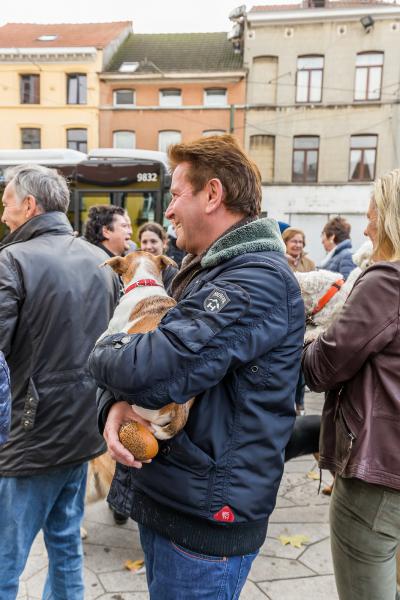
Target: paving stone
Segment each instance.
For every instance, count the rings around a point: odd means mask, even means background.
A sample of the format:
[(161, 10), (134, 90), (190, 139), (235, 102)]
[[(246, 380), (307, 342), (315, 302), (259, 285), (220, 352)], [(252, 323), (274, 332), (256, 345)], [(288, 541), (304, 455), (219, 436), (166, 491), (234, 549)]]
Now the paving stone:
[[(107, 594), (100, 596), (98, 600), (149, 600), (149, 594), (146, 592), (126, 592), (122, 593), (118, 592), (117, 593)], [(265, 599), (265, 596), (262, 597)]]
[(100, 573), (99, 578), (104, 588), (108, 592), (121, 592), (138, 591), (142, 592), (147, 591), (147, 583), (145, 574), (136, 574), (125, 569), (124, 571), (112, 572), (101, 574)]
[(44, 569), (47, 571), (47, 563), (48, 563), (46, 550), (43, 554), (32, 554), (28, 562), (22, 575), (21, 576), (20, 581), (22, 582), (26, 581), (38, 572)]
[(281, 496), (278, 496), (277, 499), (276, 504), (276, 508), (281, 508), (292, 507), (294, 506), (293, 502)]
[(338, 600), (338, 597), (333, 576), (322, 576), (318, 577), (313, 577), (298, 579), (260, 583), (259, 586), (267, 595), (270, 600)]
[(315, 575), (312, 571), (297, 561), (283, 558), (271, 557), (260, 555), (253, 564), (249, 576), (250, 580), (254, 582), (269, 581), (279, 579), (288, 579)]
[(332, 558), (331, 553), (330, 542), (329, 538), (308, 547), (300, 559), (302, 563), (319, 574), (325, 575), (329, 574), (333, 574)]
[(267, 600), (266, 594), (254, 583), (248, 580), (247, 580), (244, 586), (240, 595), (240, 600)]
[(285, 469), (284, 470), (285, 474), (292, 473), (301, 473), (305, 474), (312, 469), (315, 464), (315, 459), (314, 461), (308, 460), (300, 460), (292, 460), (288, 461), (285, 465)]
[(314, 506), (310, 510), (310, 507), (305, 507), (279, 508), (273, 512), (270, 518), (270, 523), (313, 523), (324, 523), (328, 522), (329, 506), (327, 503), (326, 505)]
[[(113, 516), (113, 512), (109, 508), (108, 504), (105, 500), (101, 500), (91, 504), (90, 504), (85, 507), (84, 527), (86, 522), (101, 523), (111, 526), (116, 526)], [(137, 530), (137, 525), (132, 519), (128, 519), (127, 523), (116, 528), (124, 530), (126, 529)]]
[(299, 486), (294, 487), (284, 494), (283, 498), (292, 502), (292, 505), (297, 506), (320, 505), (325, 505), (329, 504), (330, 500), (329, 496), (322, 495), (322, 493), (318, 494), (319, 481), (310, 481)]
[(125, 548), (135, 550), (138, 546), (138, 536), (135, 531), (124, 526), (112, 526), (90, 521), (85, 521), (85, 527), (88, 533), (88, 536), (84, 543), (89, 543), (103, 546)]
[(260, 549), (260, 554), (266, 556), (284, 558), (292, 559), (296, 559), (303, 553), (305, 549), (304, 545), (300, 548), (296, 548), (290, 545), (291, 544), (284, 545), (277, 539), (267, 537), (267, 538), (263, 545)]
[(304, 535), (309, 538), (309, 545), (327, 538), (329, 535), (329, 523), (322, 524), (318, 523), (303, 523), (278, 524), (276, 523), (271, 523), (268, 527), (268, 537), (278, 539), (280, 535), (290, 536), (295, 535)]
[(121, 548), (108, 546), (100, 546), (93, 544), (84, 544), (84, 563), (86, 567), (97, 573), (102, 573), (114, 571), (125, 571), (124, 564), (127, 560), (135, 561), (136, 560), (143, 559), (143, 553), (141, 548)]

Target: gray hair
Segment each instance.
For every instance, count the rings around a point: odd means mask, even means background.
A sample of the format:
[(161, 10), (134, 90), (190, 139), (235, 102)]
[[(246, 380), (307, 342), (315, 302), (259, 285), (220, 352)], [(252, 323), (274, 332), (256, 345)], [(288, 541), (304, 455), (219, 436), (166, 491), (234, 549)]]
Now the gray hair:
[(69, 190), (65, 178), (54, 169), (34, 164), (26, 164), (7, 169), (5, 173), (5, 180), (7, 184), (11, 182), (14, 186), (17, 198), (21, 203), (26, 196), (30, 195), (34, 197), (38, 205), (44, 212), (59, 211), (66, 213), (69, 205)]

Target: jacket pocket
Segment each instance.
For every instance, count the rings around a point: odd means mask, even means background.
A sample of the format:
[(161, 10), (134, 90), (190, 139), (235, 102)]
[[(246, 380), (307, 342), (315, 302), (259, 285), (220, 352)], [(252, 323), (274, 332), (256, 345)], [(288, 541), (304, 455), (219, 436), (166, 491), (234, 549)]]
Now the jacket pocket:
[(150, 465), (144, 467), (133, 474), (140, 488), (156, 500), (177, 509), (184, 508), (193, 514), (202, 515), (208, 508), (212, 492), (215, 470), (215, 461), (207, 454), (192, 442), (185, 431), (181, 431), (176, 437), (162, 444), (159, 453)]
[(335, 434), (336, 432), (335, 441), (335, 457), (339, 468), (338, 473), (339, 475), (343, 474), (351, 455), (353, 444), (356, 439), (356, 437), (349, 427), (343, 414), (342, 407), (339, 405), (337, 409), (335, 420)]

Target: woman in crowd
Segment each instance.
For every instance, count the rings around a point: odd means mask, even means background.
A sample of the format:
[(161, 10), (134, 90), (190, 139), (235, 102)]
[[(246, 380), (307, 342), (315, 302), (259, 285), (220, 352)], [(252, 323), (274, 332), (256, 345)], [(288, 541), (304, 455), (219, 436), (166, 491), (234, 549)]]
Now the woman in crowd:
[[(290, 267), (293, 271), (306, 272), (315, 270), (315, 263), (307, 257), (304, 251), (305, 243), (305, 235), (302, 230), (292, 227), (286, 227), (282, 233), (282, 238), (286, 246), (286, 257)], [(305, 415), (304, 396), (305, 387), (304, 378), (302, 372), (300, 371), (298, 384), (297, 384), (295, 400), (296, 410), (297, 417)]]
[(398, 372), (400, 361), (400, 226), (400, 168), (378, 179), (375, 185), (367, 216), (368, 222), (365, 232), (373, 242), (373, 264), (360, 275), (340, 315), (326, 332), (305, 348), (303, 356), (303, 369), (307, 385), (313, 390), (327, 393), (322, 416), (320, 444), (320, 467), (337, 473), (330, 509), (331, 542), (336, 582), (340, 600), (393, 600), (396, 596), (396, 553), (400, 540), (400, 381)]
[(321, 242), (328, 254), (319, 266), (319, 268), (341, 273), (346, 280), (349, 274), (356, 266), (352, 259), (352, 247), (350, 237), (351, 226), (344, 218), (338, 217), (333, 217), (324, 227), (321, 236)]
[[(146, 251), (154, 255), (158, 255), (165, 254), (167, 243), (168, 242), (166, 233), (164, 229), (160, 224), (153, 222), (148, 222), (141, 226), (138, 231), (138, 237), (141, 250)], [(168, 292), (171, 283), (178, 270), (176, 267), (168, 266), (163, 272), (163, 280), (164, 286)]]
[(290, 266), (293, 271), (306, 272), (315, 270), (315, 263), (307, 257), (304, 251), (305, 243), (305, 235), (302, 230), (292, 227), (288, 227), (283, 231), (282, 236), (284, 242), (286, 246), (286, 257)]

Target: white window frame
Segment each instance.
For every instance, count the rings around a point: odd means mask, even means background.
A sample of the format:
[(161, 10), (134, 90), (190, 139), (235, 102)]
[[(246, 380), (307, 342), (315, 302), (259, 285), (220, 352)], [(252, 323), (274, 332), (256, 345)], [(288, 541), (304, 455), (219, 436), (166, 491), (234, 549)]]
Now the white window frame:
[[(136, 135), (135, 131), (129, 130), (115, 130), (117, 131), (113, 131), (113, 148), (126, 149), (135, 149), (136, 147)], [(126, 143), (124, 144), (118, 143), (118, 137), (121, 137), (121, 134), (129, 134), (131, 137), (132, 143)]]
[(166, 130), (162, 131), (159, 131), (158, 136), (158, 149), (162, 152), (166, 152), (169, 146), (173, 144), (180, 143), (182, 138), (181, 131), (175, 130)]
[[(113, 90), (113, 106), (118, 107), (136, 106), (135, 105), (135, 90), (127, 88), (121, 88)], [(121, 103), (117, 102), (117, 96), (118, 92), (131, 92), (132, 94), (132, 103)]]
[(222, 135), (226, 134), (226, 130), (222, 129), (210, 129), (208, 130), (203, 130), (202, 134), (204, 138), (205, 137), (215, 136)]
[[(182, 106), (182, 90), (175, 88), (170, 88), (166, 89), (159, 89), (159, 103), (160, 107), (172, 107), (170, 108)], [(177, 92), (174, 96), (172, 92)]]
[[(227, 88), (208, 88), (204, 90), (203, 105), (209, 107), (225, 107), (228, 105), (227, 94)], [(215, 92), (217, 91), (221, 93), (218, 95), (214, 93), (210, 95), (210, 92)]]

